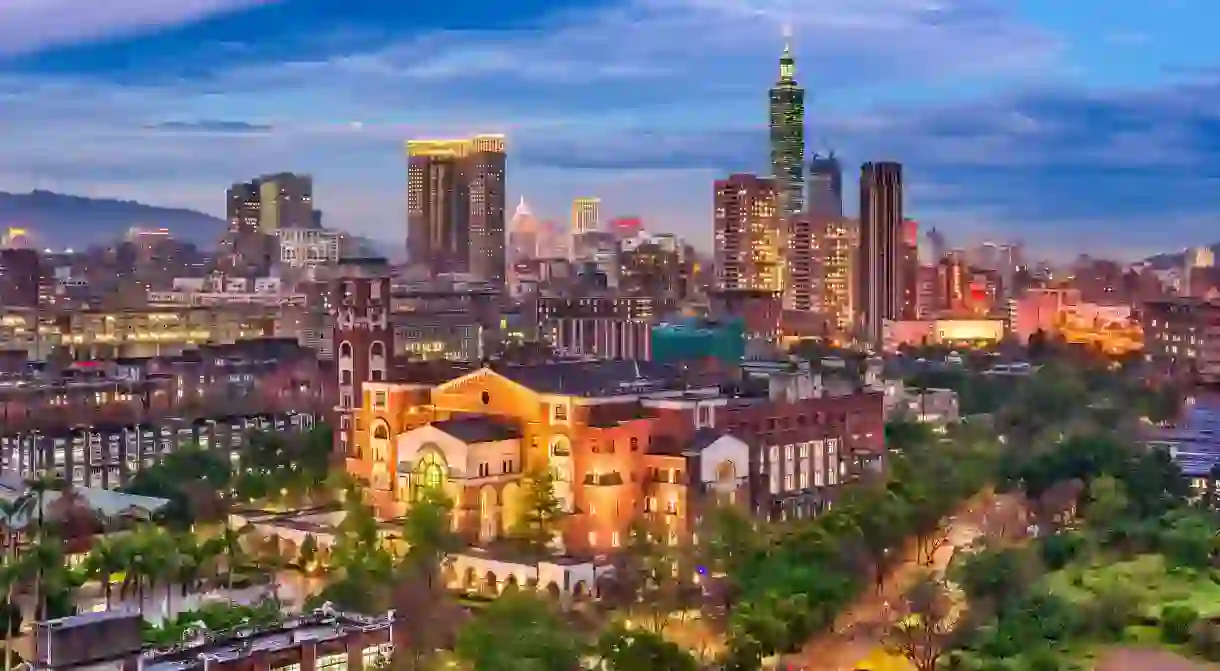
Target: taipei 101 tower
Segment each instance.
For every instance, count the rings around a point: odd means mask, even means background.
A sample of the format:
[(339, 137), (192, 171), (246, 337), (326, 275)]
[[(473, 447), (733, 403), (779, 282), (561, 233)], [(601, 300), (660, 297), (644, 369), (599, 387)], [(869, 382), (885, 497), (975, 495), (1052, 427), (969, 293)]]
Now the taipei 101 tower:
[(777, 188), (781, 214), (787, 217), (798, 213), (804, 210), (804, 102), (805, 92), (795, 80), (795, 61), (791, 51), (791, 30), (785, 27), (785, 46), (780, 59), (779, 79), (769, 91), (770, 107), (770, 154), (772, 173)]

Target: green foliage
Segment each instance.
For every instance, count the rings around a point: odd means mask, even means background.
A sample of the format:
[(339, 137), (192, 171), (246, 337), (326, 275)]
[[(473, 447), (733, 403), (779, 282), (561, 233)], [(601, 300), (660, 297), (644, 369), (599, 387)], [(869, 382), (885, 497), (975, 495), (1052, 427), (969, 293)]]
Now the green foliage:
[(551, 606), (532, 594), (523, 591), (503, 596), (492, 603), (460, 631), (455, 648), (456, 656), (470, 666), (471, 671), (570, 671), (579, 667), (582, 650), (576, 639), (568, 632)]
[(178, 529), (187, 529), (193, 522), (216, 517), (217, 511), (214, 502), (217, 493), (231, 488), (232, 478), (229, 464), (214, 452), (207, 451), (197, 446), (185, 446), (164, 456), (160, 462), (137, 471), (122, 491), (133, 494), (167, 499), (170, 503), (159, 513), (166, 523)]
[(1181, 513), (1172, 513), (1161, 519), (1164, 526), (1159, 538), (1159, 550), (1171, 562), (1179, 566), (1202, 569), (1210, 566), (1216, 547), (1216, 525), (1213, 519), (1195, 512), (1185, 511)]
[(675, 644), (652, 632), (626, 629), (620, 626), (615, 626), (603, 633), (595, 646), (596, 654), (602, 661), (604, 671), (696, 671), (698, 667), (694, 658), (687, 652)]
[(255, 604), (247, 605), (223, 602), (209, 603), (196, 610), (184, 611), (158, 625), (145, 624), (143, 634), (145, 643), (152, 645), (167, 645), (181, 642), (186, 631), (201, 621), (210, 632), (227, 631), (242, 626), (271, 626), (284, 621), (280, 603), (273, 600), (265, 600)]
[(1078, 532), (1063, 531), (1047, 535), (1037, 546), (1040, 550), (1041, 558), (1047, 570), (1052, 571), (1060, 570), (1079, 556), (1086, 547), (1087, 542), (1084, 536)]
[(1161, 635), (1164, 641), (1171, 644), (1183, 644), (1189, 642), (1191, 630), (1199, 618), (1198, 612), (1192, 608), (1182, 605), (1172, 605), (1162, 608), (1160, 625)]
[(510, 535), (522, 542), (532, 551), (538, 553), (545, 552), (552, 542), (565, 513), (562, 503), (555, 493), (556, 474), (547, 467), (537, 467), (529, 470), (523, 477), (523, 508), (520, 519), (516, 521), (514, 528), (510, 530)]
[(1128, 513), (1130, 503), (1126, 493), (1126, 489), (1122, 482), (1107, 474), (1102, 474), (1089, 484), (1088, 495), (1088, 503), (1086, 514), (1089, 522), (1098, 528), (1107, 528), (1115, 526), (1121, 518)]

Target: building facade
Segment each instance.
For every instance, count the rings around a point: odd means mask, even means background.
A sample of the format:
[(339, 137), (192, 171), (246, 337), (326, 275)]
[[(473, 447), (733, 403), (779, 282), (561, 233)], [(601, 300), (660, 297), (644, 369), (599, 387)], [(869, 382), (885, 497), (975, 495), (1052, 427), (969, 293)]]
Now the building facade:
[(557, 531), (556, 550), (573, 557), (604, 555), (625, 545), (632, 523), (643, 518), (671, 543), (689, 542), (700, 512), (713, 503), (735, 504), (764, 517), (798, 517), (818, 513), (839, 485), (865, 463), (875, 465), (883, 453), (882, 394), (861, 393), (837, 398), (785, 393), (775, 386), (755, 394), (734, 394), (684, 381), (676, 368), (626, 361), (484, 368), (438, 384), (368, 382), (355, 420), (359, 427), (346, 455), (347, 471), (370, 482), (370, 494), (381, 516), (400, 515), (425, 487), (442, 487), (456, 502), (457, 527), (472, 544), (490, 547), (510, 533), (523, 514), (525, 475), (535, 468), (551, 468), (557, 477), (555, 492), (568, 514)]
[(571, 222), (571, 235), (578, 235), (599, 232), (601, 231), (600, 219), (601, 215), (601, 206), (600, 199), (595, 197), (581, 197), (574, 200), (572, 205)]
[(889, 162), (871, 163), (863, 164), (860, 181), (860, 207), (859, 244), (855, 309), (862, 339), (873, 344), (880, 343), (885, 321), (899, 319), (902, 313), (904, 293), (903, 286), (905, 247), (902, 235), (903, 209), (902, 166), (897, 163)]
[(716, 181), (714, 195), (714, 228), (716, 289), (725, 291), (740, 290), (782, 292), (785, 276), (785, 240), (784, 221), (779, 203), (779, 188), (774, 180), (747, 174), (735, 174), (726, 179)]
[(770, 127), (770, 161), (777, 192), (778, 209), (782, 217), (792, 216), (804, 210), (804, 159), (805, 145), (804, 134), (805, 92), (795, 80), (795, 62), (790, 45), (786, 44), (780, 59), (779, 78), (769, 92)]
[(506, 213), (505, 137), (501, 135), (478, 135), (468, 139), (440, 140), (415, 140), (407, 142), (408, 164), (408, 225), (407, 246), (411, 261), (424, 266), (434, 274), (469, 274), (486, 281), (503, 283), (505, 277)]

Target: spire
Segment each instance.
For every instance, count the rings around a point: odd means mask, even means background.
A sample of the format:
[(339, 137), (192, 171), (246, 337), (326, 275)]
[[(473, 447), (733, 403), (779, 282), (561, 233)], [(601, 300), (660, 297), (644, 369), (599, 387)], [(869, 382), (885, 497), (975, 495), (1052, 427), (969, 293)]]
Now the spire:
[(514, 214), (514, 218), (521, 217), (528, 217), (532, 216), (532, 212), (526, 202), (523, 194)]
[(789, 82), (794, 79), (795, 71), (795, 60), (793, 55), (791, 46), (792, 36), (792, 27), (790, 23), (785, 22), (782, 27), (782, 31), (784, 42), (784, 46), (780, 61), (780, 81)]

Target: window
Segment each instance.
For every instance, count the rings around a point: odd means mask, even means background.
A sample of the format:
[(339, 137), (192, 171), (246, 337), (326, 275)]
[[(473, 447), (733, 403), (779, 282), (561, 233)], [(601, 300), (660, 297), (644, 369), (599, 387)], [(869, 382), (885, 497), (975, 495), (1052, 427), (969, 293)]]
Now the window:
[(597, 532), (589, 532), (588, 537), (588, 541), (590, 546), (597, 546)]
[(426, 489), (439, 488), (443, 486), (445, 479), (445, 465), (435, 452), (428, 452), (419, 462), (414, 469), (413, 480), (416, 489), (414, 498), (418, 499)]
[(478, 466), (478, 473), (479, 477), (488, 477), (490, 474), (490, 465), (487, 463), (480, 463)]
[(273, 667), (272, 671), (301, 671), (301, 663), (292, 663), (286, 665), (277, 667)]
[(639, 441), (637, 437), (630, 437), (630, 448), (632, 452), (638, 451), (639, 445)]
[(620, 534), (617, 530), (611, 533), (611, 547), (620, 547)]
[(557, 404), (553, 406), (553, 415), (554, 421), (567, 421), (567, 417), (566, 406), (561, 404)]
[(341, 652), (317, 657), (315, 664), (316, 671), (346, 671), (348, 665), (346, 652)]
[(365, 671), (369, 671), (381, 663), (381, 653), (379, 646), (371, 645), (362, 649), (361, 656), (362, 666)]
[(378, 423), (374, 428), (373, 438), (379, 440), (389, 440), (388, 429), (385, 424)]

